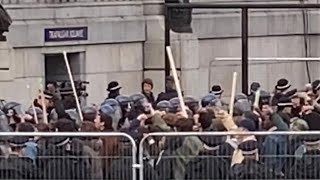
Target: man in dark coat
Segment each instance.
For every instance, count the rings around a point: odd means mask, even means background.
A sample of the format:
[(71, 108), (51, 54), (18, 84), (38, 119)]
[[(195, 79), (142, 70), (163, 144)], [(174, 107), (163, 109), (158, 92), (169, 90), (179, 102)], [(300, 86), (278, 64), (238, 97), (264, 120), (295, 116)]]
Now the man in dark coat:
[(166, 92), (161, 92), (158, 96), (156, 103), (157, 101), (157, 103), (161, 101), (166, 100), (168, 101), (173, 98), (178, 97), (178, 95), (177, 90), (173, 87), (175, 87), (174, 80), (172, 76), (168, 76), (167, 78), (166, 76), (166, 83), (165, 88), (166, 86)]

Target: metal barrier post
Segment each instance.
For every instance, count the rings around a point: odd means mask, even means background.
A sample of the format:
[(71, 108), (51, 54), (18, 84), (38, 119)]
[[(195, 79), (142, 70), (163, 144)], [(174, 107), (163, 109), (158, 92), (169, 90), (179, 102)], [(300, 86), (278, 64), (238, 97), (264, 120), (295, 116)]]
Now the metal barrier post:
[(242, 78), (241, 76), (242, 82), (242, 93), (245, 93), (243, 94), (248, 95), (248, 80), (249, 76), (248, 57), (248, 8), (242, 8), (242, 13), (241, 11), (242, 17), (241, 22), (242, 30), (242, 34), (241, 38), (242, 44)]

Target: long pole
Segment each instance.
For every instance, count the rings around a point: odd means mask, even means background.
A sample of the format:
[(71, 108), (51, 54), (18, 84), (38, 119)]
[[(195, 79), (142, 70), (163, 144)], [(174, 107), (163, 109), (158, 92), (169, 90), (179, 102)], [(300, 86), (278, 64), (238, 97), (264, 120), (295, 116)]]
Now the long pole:
[(64, 50), (63, 52), (64, 58), (68, 73), (70, 81), (71, 81), (71, 84), (73, 92), (75, 98), (78, 111), (80, 118), (81, 121), (83, 121), (83, 117), (79, 101), (76, 91), (76, 90), (73, 78), (71, 70), (67, 56), (67, 54)]
[(40, 79), (40, 89), (41, 103), (42, 107), (43, 119), (45, 124), (48, 124), (47, 112), (47, 108), (45, 102), (44, 92), (43, 83), (42, 79)]
[(171, 68), (177, 91), (179, 100), (183, 115), (186, 117), (188, 117), (185, 106), (183, 98), (181, 89), (180, 84), (177, 73), (175, 66), (175, 65), (172, 53), (171, 48), (169, 45), (167, 48), (166, 46), (166, 51), (168, 55)]
[(233, 116), (234, 105), (234, 101), (236, 92), (236, 88), (237, 76), (237, 72), (234, 72), (233, 75), (232, 86), (231, 95), (229, 107), (229, 112), (230, 116)]

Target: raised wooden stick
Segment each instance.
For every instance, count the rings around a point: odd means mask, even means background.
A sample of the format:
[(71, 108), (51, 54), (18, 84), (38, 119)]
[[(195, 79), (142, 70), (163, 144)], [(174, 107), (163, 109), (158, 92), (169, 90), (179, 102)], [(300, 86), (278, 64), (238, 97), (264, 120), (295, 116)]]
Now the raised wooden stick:
[(78, 111), (79, 115), (81, 121), (83, 121), (83, 117), (79, 101), (76, 91), (76, 90), (73, 78), (71, 70), (67, 56), (67, 54), (64, 50), (63, 52), (64, 58), (68, 73), (70, 81), (71, 81), (71, 84), (73, 92), (75, 98)]
[(229, 108), (229, 113), (232, 117), (233, 115), (234, 101), (235, 97), (236, 89), (237, 76), (237, 72), (234, 72), (233, 75), (232, 88), (230, 101)]
[(38, 120), (37, 114), (35, 108), (33, 101), (34, 100), (30, 89), (30, 85), (28, 83), (27, 88), (28, 89), (31, 99), (31, 104), (34, 115), (34, 120), (37, 125), (39, 121)]
[(259, 88), (255, 93), (254, 105), (253, 103), (254, 108), (259, 107), (260, 93), (261, 92)]
[(47, 112), (47, 108), (45, 102), (44, 92), (43, 88), (42, 79), (40, 79), (40, 91), (39, 89), (40, 93), (41, 99), (42, 110), (44, 123), (48, 124)]
[(172, 72), (175, 83), (176, 88), (178, 95), (179, 100), (183, 115), (186, 117), (188, 117), (185, 106), (184, 101), (182, 95), (182, 93), (179, 80), (178, 78), (176, 69), (172, 53), (171, 48), (170, 46), (167, 46), (166, 49), (168, 56)]

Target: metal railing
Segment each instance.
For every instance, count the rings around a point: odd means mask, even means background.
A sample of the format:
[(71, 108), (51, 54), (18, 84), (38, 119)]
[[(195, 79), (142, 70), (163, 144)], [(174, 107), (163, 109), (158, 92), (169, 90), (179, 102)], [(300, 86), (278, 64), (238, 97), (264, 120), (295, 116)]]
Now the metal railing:
[[(149, 179), (165, 179), (161, 175), (169, 175), (173, 173), (175, 177), (180, 175), (180, 179), (234, 179), (235, 172), (244, 176), (237, 179), (251, 179), (243, 177), (247, 177), (246, 171), (234, 172), (236, 168), (248, 165), (246, 160), (247, 156), (242, 156), (240, 161), (236, 157), (237, 148), (244, 142), (248, 142), (254, 135), (256, 140), (259, 156), (255, 161), (262, 171), (259, 177), (256, 173), (256, 179), (312, 179), (312, 177), (320, 178), (320, 166), (313, 165), (312, 167), (305, 165), (301, 166), (302, 159), (307, 158), (313, 158), (313, 162), (320, 162), (320, 147), (320, 131), (267, 131), (261, 132), (257, 132), (178, 132), (154, 133), (146, 134), (141, 140), (139, 144), (139, 152), (137, 152), (136, 141), (127, 134), (121, 133), (96, 133), (74, 132), (50, 132), (46, 133), (38, 132), (31, 133), (19, 132), (0, 132), (0, 138), (7, 137), (31, 137), (50, 138), (55, 137), (92, 138), (97, 137), (101, 138), (106, 137), (125, 137), (132, 147), (131, 161), (126, 161), (130, 164), (122, 163), (111, 166), (110, 172), (120, 174), (116, 178), (125, 179), (131, 179), (135, 180), (139, 177), (140, 180)], [(42, 161), (46, 164), (48, 158), (59, 159), (64, 159), (69, 157), (57, 156), (43, 156), (39, 155), (39, 159), (44, 158)], [(310, 142), (313, 149), (316, 143), (319, 154), (308, 155), (310, 148), (306, 141)], [(223, 149), (222, 154), (212, 154), (223, 145), (228, 144), (229, 149)], [(126, 169), (132, 169), (132, 176), (122, 176), (127, 172)], [(1, 156), (0, 161), (0, 172), (2, 172), (3, 165)], [(170, 144), (161, 146), (160, 145), (163, 140)], [(95, 159), (101, 160), (106, 157), (97, 156)], [(84, 156), (83, 158), (90, 158), (94, 161), (93, 157)], [(219, 173), (216, 174), (215, 168), (219, 168)], [(283, 150), (278, 152), (280, 145)], [(282, 140), (278, 141), (274, 139), (276, 137)], [(257, 162), (264, 162), (265, 166)], [(172, 149), (167, 153), (168, 147)], [(271, 175), (265, 174), (272, 171)], [(50, 173), (56, 173), (55, 169)], [(139, 170), (139, 176), (135, 173)], [(139, 162), (136, 161), (138, 156)], [(276, 165), (273, 161), (277, 161)], [(309, 171), (311, 167), (313, 171)], [(3, 144), (0, 144), (0, 149)], [(158, 166), (162, 167), (159, 170)], [(115, 167), (119, 169), (112, 169)], [(256, 168), (257, 166), (251, 167)]]
[[(113, 155), (105, 155), (98, 150), (96, 151), (99, 153), (92, 155), (86, 154), (94, 149), (84, 143), (76, 144), (74, 146), (70, 145), (59, 145), (61, 141), (54, 141), (59, 143), (54, 146), (49, 146), (45, 143), (40, 143), (39, 141), (35, 141), (35, 143), (38, 148), (38, 155), (34, 163), (36, 164), (35, 176), (24, 176), (24, 179), (41, 179), (45, 177), (51, 179), (59, 179), (69, 177), (68, 173), (75, 174), (79, 173), (83, 180), (86, 176), (90, 179), (101, 179), (105, 178), (108, 179), (109, 173), (117, 173), (113, 178), (124, 176), (131, 177), (135, 180), (137, 176), (136, 171), (138, 167), (137, 164), (137, 147), (135, 142), (132, 137), (127, 134), (115, 132), (110, 133), (106, 132), (91, 133), (83, 132), (0, 132), (0, 139), (9, 137), (13, 139), (16, 137), (37, 137), (46, 141), (54, 138), (67, 139), (71, 138), (70, 143), (74, 141), (77, 142), (86, 142), (85, 139), (101, 139), (103, 143), (109, 143), (110, 138), (118, 138), (116, 143), (120, 143), (120, 139), (128, 145), (127, 150), (132, 153), (126, 155), (126, 157), (121, 157), (121, 154)], [(5, 159), (10, 158), (13, 151), (10, 153), (11, 150), (8, 150), (8, 154), (4, 153), (5, 147), (9, 146), (5, 143), (0, 143), (1, 156), (0, 159), (0, 180), (5, 176), (10, 176), (10, 178), (6, 177), (5, 179), (11, 179), (13, 174), (8, 171), (10, 170), (3, 171), (3, 166), (8, 163)], [(115, 163), (119, 158), (120, 166), (126, 163), (122, 163), (121, 158), (125, 159), (126, 162), (132, 162), (129, 166), (123, 167), (119, 167), (116, 164), (115, 168), (121, 169), (116, 172), (110, 171), (104, 171), (106, 168), (111, 169), (115, 166), (106, 166), (104, 165), (110, 161)], [(86, 167), (80, 166), (74, 166), (67, 163), (67, 159), (71, 159), (71, 161), (81, 160), (85, 160), (88, 162)], [(75, 152), (75, 154), (63, 153), (71, 151), (70, 149), (61, 154), (56, 152), (47, 152), (48, 150), (61, 152), (60, 151), (59, 147), (65, 146), (65, 149), (72, 148)], [(18, 169), (23, 168), (20, 170), (25, 171), (24, 167), (18, 165)], [(54, 160), (55, 165), (47, 163)], [(46, 149), (45, 153), (40, 153), (42, 149)], [(8, 149), (16, 148), (15, 146), (11, 147), (11, 143)], [(104, 153), (109, 153), (105, 148)], [(23, 165), (23, 160), (18, 162)], [(71, 170), (72, 172), (65, 171), (65, 169)], [(83, 168), (89, 170), (83, 172)], [(126, 172), (122, 172), (122, 169), (126, 169)], [(84, 174), (90, 171), (90, 175)], [(88, 146), (90, 148), (84, 148), (84, 146)], [(115, 151), (115, 148), (110, 148), (114, 151)], [(40, 148), (38, 147), (46, 147), (47, 148)], [(104, 144), (102, 148), (106, 147)], [(117, 151), (112, 153), (118, 153)], [(30, 171), (34, 170), (30, 168)], [(43, 171), (44, 168), (47, 171)]]
[[(164, 173), (167, 174), (173, 174), (176, 176), (163, 178), (175, 179), (179, 168), (182, 168), (182, 176), (179, 178), (188, 179), (213, 179), (235, 179), (230, 174), (234, 173), (229, 169), (233, 169), (235, 165), (239, 165), (239, 164), (234, 157), (233, 147), (229, 155), (223, 154), (206, 154), (196, 150), (197, 142), (189, 139), (189, 147), (183, 151), (179, 151), (178, 149), (185, 145), (186, 138), (180, 145), (182, 146), (176, 147), (176, 151), (171, 151), (169, 155), (165, 153), (161, 152), (155, 157), (146, 157), (146, 154), (153, 154), (146, 151), (153, 139), (167, 138), (172, 137), (176, 140), (180, 138), (193, 137), (193, 138), (210, 137), (209, 140), (220, 140), (216, 137), (225, 137), (226, 141), (220, 142), (220, 148), (222, 144), (227, 143), (231, 146), (232, 136), (255, 136), (259, 145), (259, 162), (264, 162), (267, 166), (260, 166), (266, 172), (261, 172), (262, 177), (258, 177), (257, 174), (255, 179), (314, 179), (312, 177), (320, 177), (320, 173), (316, 173), (320, 170), (320, 167), (311, 167), (315, 169), (313, 174), (307, 173), (298, 174), (301, 172), (307, 172), (307, 166), (299, 167), (302, 169), (297, 169), (297, 163), (303, 156), (306, 148), (300, 138), (320, 136), (320, 131), (299, 131), (301, 132), (288, 131), (283, 132), (246, 132), (240, 134), (236, 132), (183, 132), (161, 133), (151, 133), (147, 135), (140, 141), (139, 148), (139, 161), (140, 167), (139, 176), (140, 180), (150, 179), (150, 160), (155, 161), (154, 166), (158, 166), (157, 165), (161, 158), (168, 162), (170, 162), (160, 167), (158, 174)], [(263, 144), (267, 142), (267, 137), (273, 139), (275, 136), (282, 137), (283, 142), (279, 141), (279, 144)], [(281, 146), (284, 151), (278, 154), (273, 154), (272, 150), (277, 150)], [(215, 164), (217, 159), (222, 161), (226, 164), (225, 169), (221, 168), (222, 164)], [(216, 173), (212, 167), (219, 168), (221, 177), (217, 177)], [(209, 168), (199, 170), (199, 161), (206, 162), (200, 167), (204, 168), (209, 165)], [(270, 171), (274, 172), (274, 176), (268, 175), (265, 173)], [(311, 157), (316, 159), (320, 157), (320, 153)], [(215, 147), (211, 148), (204, 148), (207, 150), (214, 151)], [(169, 163), (174, 160), (175, 165)], [(239, 178), (238, 179), (250, 179), (249, 177), (245, 178)], [(226, 148), (222, 152), (227, 153)], [(275, 160), (279, 164), (273, 164)], [(202, 148), (207, 144), (203, 143)], [(192, 149), (196, 152), (193, 155)], [(153, 169), (159, 169), (153, 166)], [(245, 164), (246, 161), (241, 161)], [(280, 169), (276, 169), (280, 166)]]

